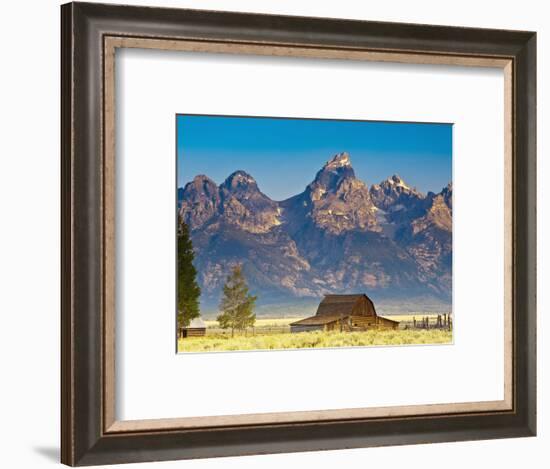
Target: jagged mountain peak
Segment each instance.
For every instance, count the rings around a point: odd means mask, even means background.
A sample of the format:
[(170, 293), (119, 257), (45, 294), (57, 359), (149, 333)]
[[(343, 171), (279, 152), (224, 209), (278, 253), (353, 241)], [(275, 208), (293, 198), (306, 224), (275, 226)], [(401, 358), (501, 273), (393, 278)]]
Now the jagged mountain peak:
[[(184, 222), (194, 228), (201, 227), (213, 217), (217, 211), (220, 204), (219, 188), (214, 181), (205, 175), (197, 175), (192, 181), (186, 184), (181, 193), (181, 203), (179, 212)], [(180, 195), (178, 192), (178, 200)]]
[(403, 186), (408, 187), (405, 183), (402, 177), (397, 174), (394, 174), (386, 180), (392, 185), (394, 184), (399, 186)]
[(228, 224), (249, 233), (266, 233), (276, 226), (280, 225), (278, 204), (260, 191), (256, 181), (251, 175), (241, 169), (232, 173), (220, 186), (221, 203), (219, 216), (217, 220)]
[(351, 165), (350, 155), (346, 152), (342, 152), (337, 154), (324, 165), (321, 170), (318, 171), (314, 180), (309, 187), (311, 191), (320, 190), (324, 192), (331, 191), (335, 191), (343, 180), (347, 178), (355, 178), (355, 173)]
[(431, 226), (448, 232), (452, 232), (452, 210), (449, 206), (444, 193), (441, 193), (436, 195), (432, 198), (424, 216), (413, 221), (411, 225), (413, 234), (416, 234), (425, 230)]
[(229, 190), (248, 189), (252, 188), (257, 189), (257, 184), (255, 179), (251, 175), (246, 172), (242, 170), (237, 170), (227, 177), (223, 183), (221, 187)]
[[(360, 180), (356, 178), (351, 162), (350, 155), (346, 152), (341, 152), (332, 157), (317, 174), (314, 180), (306, 189), (302, 196), (296, 199), (297, 203), (307, 209), (306, 218), (312, 220), (317, 227), (336, 235), (352, 230), (367, 231), (375, 231), (379, 229), (377, 225), (375, 210), (370, 198), (367, 186)], [(292, 208), (288, 211), (292, 213)]]
[(349, 153), (344, 151), (335, 155), (324, 165), (323, 169), (333, 170), (344, 167), (351, 167), (351, 161)]
[(182, 198), (187, 198), (187, 199), (200, 197), (201, 195), (209, 198), (217, 195), (218, 187), (214, 181), (207, 176), (202, 174), (195, 176), (193, 180), (187, 183), (183, 189), (182, 194)]
[(205, 184), (212, 185), (216, 186), (216, 183), (210, 178), (206, 175), (202, 174), (199, 174), (194, 177), (192, 181), (188, 182), (186, 185), (186, 187), (190, 185), (196, 185)]
[(378, 184), (373, 184), (370, 189), (370, 196), (377, 207), (384, 210), (388, 210), (393, 206), (398, 206), (402, 203), (406, 203), (410, 201), (415, 201), (426, 198), (425, 196), (407, 184), (402, 177), (397, 174), (395, 174)]
[(397, 174), (393, 174), (393, 175), (389, 177), (378, 185), (375, 185), (381, 187), (387, 190), (387, 189), (401, 191), (414, 191), (404, 180), (401, 176)]
[(441, 195), (442, 195), (444, 199), (446, 204), (452, 209), (453, 203), (452, 205), (453, 193), (453, 187), (452, 182), (448, 182), (450, 183), (441, 191)]

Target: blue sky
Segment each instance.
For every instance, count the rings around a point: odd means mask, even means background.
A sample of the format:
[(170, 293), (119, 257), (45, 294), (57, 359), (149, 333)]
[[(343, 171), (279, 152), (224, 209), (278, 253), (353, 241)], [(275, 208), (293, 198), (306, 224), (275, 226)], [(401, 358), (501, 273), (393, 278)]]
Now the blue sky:
[(434, 124), (364, 121), (240, 117), (221, 116), (177, 115), (177, 139), (178, 187), (182, 187), (199, 174), (205, 174), (219, 184), (230, 174), (237, 170), (244, 170), (255, 178), (261, 191), (275, 200), (282, 200), (299, 193), (312, 181), (316, 173), (334, 154), (344, 151), (349, 152), (356, 175), (369, 185), (380, 182), (393, 174), (399, 174), (407, 184), (423, 192), (431, 191), (438, 192), (452, 180), (452, 124)]

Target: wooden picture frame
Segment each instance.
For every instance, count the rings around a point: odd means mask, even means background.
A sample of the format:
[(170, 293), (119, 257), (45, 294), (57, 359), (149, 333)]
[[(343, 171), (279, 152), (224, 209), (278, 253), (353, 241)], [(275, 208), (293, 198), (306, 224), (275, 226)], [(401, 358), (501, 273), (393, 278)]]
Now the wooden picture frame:
[[(62, 30), (61, 175), (62, 288), (62, 328), (61, 461), (71, 466), (333, 449), (528, 436), (536, 433), (536, 34), (527, 32), (188, 10), (80, 3), (69, 3), (61, 7)], [(463, 404), (413, 406), (384, 409), (355, 409), (244, 416), (130, 421), (115, 421), (114, 350), (114, 50), (123, 47), (381, 61), (428, 64), (479, 65), (505, 69), (506, 143), (506, 284), (505, 399), (501, 401)]]

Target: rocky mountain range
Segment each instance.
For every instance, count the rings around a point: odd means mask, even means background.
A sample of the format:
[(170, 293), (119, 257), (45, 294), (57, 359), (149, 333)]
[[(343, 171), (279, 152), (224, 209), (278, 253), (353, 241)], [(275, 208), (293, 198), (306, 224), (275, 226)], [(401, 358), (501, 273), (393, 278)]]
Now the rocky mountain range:
[(198, 175), (183, 188), (178, 188), (178, 210), (182, 220), (189, 226), (196, 255), (195, 262), (202, 291), (201, 304), (202, 308), (217, 308), (223, 283), (231, 266), (241, 263), (253, 293), (257, 295), (259, 305), (293, 304), (309, 300), (315, 301), (327, 293), (365, 292), (375, 300), (400, 300), (418, 303), (434, 301), (449, 304), (451, 299), (452, 251), (452, 184), (437, 193), (422, 194), (396, 175), (370, 187), (356, 177), (349, 154), (344, 152), (336, 155), (323, 166), (302, 193), (283, 201), (275, 201), (263, 194), (252, 176), (241, 170), (234, 172), (219, 186), (206, 175)]

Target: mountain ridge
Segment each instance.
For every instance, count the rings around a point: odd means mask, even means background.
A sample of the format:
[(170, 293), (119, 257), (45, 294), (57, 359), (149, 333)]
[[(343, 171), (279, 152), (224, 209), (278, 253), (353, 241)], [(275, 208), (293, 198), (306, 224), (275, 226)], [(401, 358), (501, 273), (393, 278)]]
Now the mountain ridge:
[(328, 293), (368, 292), (374, 299), (422, 298), (450, 303), (452, 260), (452, 182), (436, 194), (431, 192), (425, 195), (410, 186), (397, 174), (369, 187), (356, 176), (348, 152), (341, 152), (329, 159), (302, 192), (277, 203), (262, 192), (255, 179), (243, 170), (234, 171), (219, 185), (205, 175), (198, 175), (178, 191), (178, 211), (183, 221), (189, 226), (196, 253), (195, 261), (202, 291), (201, 301), (205, 306), (214, 307), (217, 303), (225, 277), (233, 264), (242, 263), (253, 293), (259, 296), (259, 304), (275, 304), (319, 298)]

